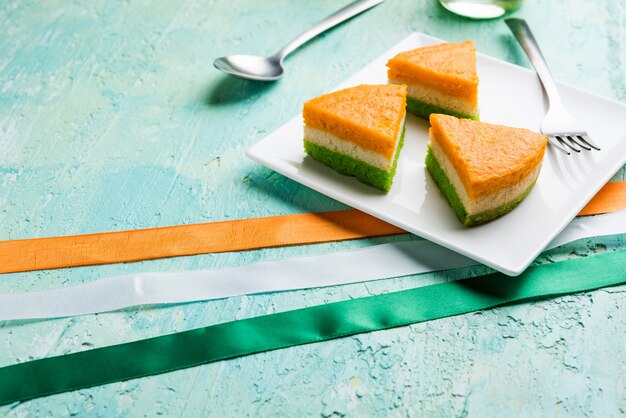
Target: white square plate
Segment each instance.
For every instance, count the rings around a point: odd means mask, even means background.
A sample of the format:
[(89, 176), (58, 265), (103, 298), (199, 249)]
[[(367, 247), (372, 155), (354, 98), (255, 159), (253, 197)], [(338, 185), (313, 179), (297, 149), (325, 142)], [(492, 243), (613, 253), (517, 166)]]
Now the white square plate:
[[(516, 209), (501, 218), (483, 225), (469, 228), (462, 226), (425, 169), (424, 161), (428, 140), (428, 122), (413, 115), (407, 115), (404, 147), (399, 157), (398, 168), (391, 190), (386, 194), (359, 182), (354, 178), (341, 175), (306, 156), (303, 149), (303, 122), (300, 114), (247, 150), (247, 155), (254, 160), (296, 181), (330, 197), (467, 256), (509, 275), (520, 274), (626, 161), (626, 105), (559, 83), (565, 105), (586, 127), (592, 139), (603, 149), (599, 152), (585, 152), (568, 156), (548, 145), (541, 173), (534, 189)], [(546, 103), (541, 86), (535, 73), (524, 68), (478, 53), (477, 66), (480, 80), (479, 93), (480, 116), (482, 121), (539, 131), (542, 119), (546, 111)], [(364, 84), (386, 84), (386, 62), (399, 52), (444, 41), (415, 32), (345, 82), (338, 89)]]

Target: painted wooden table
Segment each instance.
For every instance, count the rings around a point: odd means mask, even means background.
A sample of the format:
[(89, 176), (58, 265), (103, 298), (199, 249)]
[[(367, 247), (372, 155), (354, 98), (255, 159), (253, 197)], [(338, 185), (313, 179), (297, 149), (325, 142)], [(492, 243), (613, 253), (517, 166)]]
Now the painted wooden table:
[[(481, 52), (522, 65), (529, 66), (501, 20), (477, 22), (450, 16), (433, 0), (390, 1), (319, 38), (287, 60), (285, 79), (269, 85), (228, 78), (212, 68), (213, 58), (232, 52), (270, 53), (298, 33), (348, 1), (103, 1), (4, 1), (0, 3), (0, 240), (117, 230), (346, 208), (245, 158), (244, 150), (300, 111), (304, 100), (328, 91), (411, 32), (420, 31), (452, 41), (473, 39)], [(0, 408), (0, 416), (269, 416), (585, 416), (622, 417), (626, 415), (626, 287), (621, 287), (482, 312), (323, 343), (287, 349), (131, 381), (73, 392)], [(194, 328), (230, 320), (406, 288), (446, 275), (453, 277), (481, 273), (487, 269), (478, 267), (449, 272), (339, 287), (162, 307), (153, 307), (58, 320), (0, 322), (0, 366)], [(557, 79), (626, 102), (626, 0), (573, 1), (527, 0), (516, 15), (526, 18), (535, 32)], [(296, 255), (322, 253), (402, 239), (398, 237), (114, 265), (2, 275), (0, 292), (16, 292), (64, 286), (130, 272), (220, 267)], [(625, 248), (624, 235), (580, 241), (541, 255), (539, 263)], [(614, 179), (624, 179), (623, 168)]]

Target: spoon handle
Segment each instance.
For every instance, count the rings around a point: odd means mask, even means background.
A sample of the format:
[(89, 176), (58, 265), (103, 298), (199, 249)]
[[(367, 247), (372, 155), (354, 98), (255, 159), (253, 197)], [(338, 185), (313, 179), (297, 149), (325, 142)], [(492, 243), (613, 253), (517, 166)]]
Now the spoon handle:
[(281, 63), (286, 56), (305, 43), (323, 32), (383, 2), (385, 0), (357, 0), (350, 4), (318, 23), (295, 38), (273, 56)]

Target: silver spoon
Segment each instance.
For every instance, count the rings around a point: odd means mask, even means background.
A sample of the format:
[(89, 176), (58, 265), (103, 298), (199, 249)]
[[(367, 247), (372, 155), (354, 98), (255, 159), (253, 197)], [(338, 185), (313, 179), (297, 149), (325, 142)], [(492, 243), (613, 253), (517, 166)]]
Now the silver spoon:
[(214, 66), (218, 69), (226, 73), (237, 77), (254, 80), (265, 81), (271, 81), (279, 79), (283, 73), (283, 69), (282, 65), (285, 57), (308, 41), (325, 31), (383, 2), (385, 0), (359, 0), (352, 3), (320, 22), (301, 34), (291, 41), (278, 52), (268, 57), (249, 55), (231, 55), (219, 58), (214, 61)]

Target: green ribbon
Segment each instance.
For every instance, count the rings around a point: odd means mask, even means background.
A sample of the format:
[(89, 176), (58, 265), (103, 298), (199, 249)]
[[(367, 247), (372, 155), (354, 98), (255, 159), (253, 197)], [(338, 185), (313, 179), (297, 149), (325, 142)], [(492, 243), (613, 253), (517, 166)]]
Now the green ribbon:
[(518, 277), (511, 277), (498, 273), (369, 297), (290, 311), (215, 325), (203, 328), (56, 357), (46, 358), (0, 368), (0, 405), (78, 389), (141, 377), (276, 349), (329, 340), (346, 336), (437, 319), (524, 301), (549, 298), (553, 296), (587, 291), (626, 283), (626, 250), (533, 267)]

